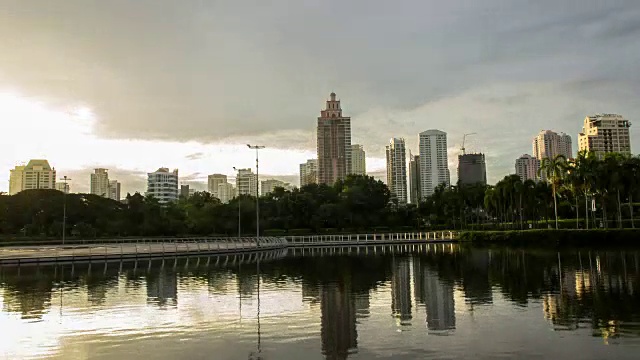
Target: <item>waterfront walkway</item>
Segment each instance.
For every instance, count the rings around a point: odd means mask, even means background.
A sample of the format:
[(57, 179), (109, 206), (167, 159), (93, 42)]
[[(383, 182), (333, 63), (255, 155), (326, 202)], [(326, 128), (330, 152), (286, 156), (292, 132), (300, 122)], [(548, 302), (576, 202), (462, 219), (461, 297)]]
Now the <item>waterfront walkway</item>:
[(162, 258), (195, 255), (243, 253), (279, 249), (309, 247), (352, 247), (373, 245), (442, 242), (456, 241), (458, 233), (449, 231), (433, 232), (378, 234), (329, 235), (278, 237), (261, 237), (258, 245), (255, 237), (227, 238), (208, 237), (188, 238), (150, 238), (128, 239), (72, 240), (63, 245), (58, 242), (40, 243), (33, 245), (4, 244), (0, 249), (0, 265), (36, 263), (87, 261), (148, 258)]

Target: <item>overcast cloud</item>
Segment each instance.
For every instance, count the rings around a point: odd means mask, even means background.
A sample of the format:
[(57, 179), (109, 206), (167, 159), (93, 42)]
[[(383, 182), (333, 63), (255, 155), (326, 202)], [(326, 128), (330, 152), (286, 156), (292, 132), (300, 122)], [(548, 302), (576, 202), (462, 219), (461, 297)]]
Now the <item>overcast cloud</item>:
[[(514, 158), (531, 151), (531, 138), (542, 129), (568, 132), (575, 143), (585, 115), (600, 112), (621, 113), (633, 122), (640, 113), (640, 20), (640, 2), (636, 0), (587, 1), (583, 0), (384, 1), (372, 0), (345, 1), (331, 0), (316, 1), (94, 0), (0, 0), (0, 88), (14, 89), (43, 101), (53, 108), (80, 103), (93, 110), (97, 120), (92, 132), (98, 138), (200, 143), (212, 146), (256, 142), (280, 149), (307, 152), (315, 150), (314, 122), (329, 93), (334, 90), (342, 100), (344, 112), (352, 117), (353, 143), (362, 143), (377, 168), (389, 137), (406, 137), (409, 147), (416, 153), (419, 132), (436, 127), (449, 133), (451, 173), (455, 174), (455, 157), (464, 133), (477, 132), (466, 148), (487, 153), (489, 181), (494, 181), (513, 171)], [(632, 152), (640, 148), (639, 123), (632, 127)], [(277, 175), (296, 174), (298, 162), (277, 170)], [(213, 165), (187, 174), (215, 172)], [(188, 160), (206, 158), (206, 154), (190, 153)], [(159, 167), (149, 163), (149, 172)]]

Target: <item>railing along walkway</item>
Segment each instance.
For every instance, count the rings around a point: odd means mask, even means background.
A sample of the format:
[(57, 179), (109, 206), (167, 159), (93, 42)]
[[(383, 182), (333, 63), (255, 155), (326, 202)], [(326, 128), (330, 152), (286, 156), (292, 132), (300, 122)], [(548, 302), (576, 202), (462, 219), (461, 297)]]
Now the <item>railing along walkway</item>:
[(437, 231), (435, 232), (418, 232), (396, 233), (364, 234), (330, 235), (291, 236), (285, 236), (289, 246), (321, 246), (344, 245), (376, 244), (397, 243), (428, 242), (450, 241), (457, 240), (459, 233), (454, 231)]

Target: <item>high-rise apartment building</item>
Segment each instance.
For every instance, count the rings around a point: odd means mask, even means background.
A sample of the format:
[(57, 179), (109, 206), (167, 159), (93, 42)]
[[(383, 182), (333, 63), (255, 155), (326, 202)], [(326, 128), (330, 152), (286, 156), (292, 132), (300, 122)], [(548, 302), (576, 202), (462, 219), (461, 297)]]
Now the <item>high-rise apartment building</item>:
[(179, 196), (179, 198), (184, 199), (185, 199), (189, 198), (190, 194), (190, 186), (187, 184), (182, 184), (184, 185), (180, 185)]
[(366, 155), (362, 145), (358, 144), (351, 144), (351, 174), (360, 175), (366, 175)]
[(256, 197), (257, 195), (257, 182), (258, 180), (256, 174), (252, 173), (252, 169), (246, 168), (248, 169), (239, 169), (238, 174), (236, 178), (236, 189), (238, 195), (248, 195)]
[(486, 185), (487, 181), (485, 155), (481, 153), (472, 153), (468, 154), (463, 154), (458, 156), (458, 184), (463, 185), (479, 184)]
[(228, 180), (226, 175), (222, 174), (213, 174), (208, 176), (208, 189), (207, 187), (208, 192), (212, 194), (214, 197), (219, 198), (217, 193), (219, 184), (226, 183), (227, 183)]
[(109, 184), (108, 169), (98, 168), (90, 175), (90, 193), (96, 195), (108, 198), (110, 193), (109, 190)]
[(421, 194), (424, 199), (433, 194), (435, 188), (440, 184), (445, 184), (447, 187), (450, 186), (450, 173), (448, 167), (447, 142), (447, 134), (439, 130), (428, 130), (421, 133), (419, 145), (420, 149), (420, 168)]
[(527, 154), (524, 154), (516, 160), (515, 165), (515, 169), (516, 173), (520, 178), (523, 182), (527, 180), (532, 180), (536, 181), (539, 180), (538, 171), (541, 164), (540, 160)]
[(421, 186), (420, 175), (420, 159), (419, 155), (412, 155), (410, 151), (409, 170), (409, 176), (410, 198), (410, 202), (413, 204), (418, 204), (421, 198), (421, 194), (420, 190)]
[(557, 155), (561, 155), (568, 159), (573, 158), (572, 147), (572, 141), (570, 136), (564, 133), (559, 134), (550, 130), (543, 130), (534, 138), (532, 144), (533, 152), (533, 156), (540, 160), (547, 158), (554, 159)]
[(579, 135), (579, 151), (584, 150), (594, 152), (597, 157), (601, 159), (608, 153), (620, 153), (630, 155), (631, 153), (629, 129), (631, 125), (630, 121), (625, 119), (623, 116), (615, 114), (598, 114), (585, 117), (582, 131)]
[(313, 184), (317, 183), (317, 159), (309, 159), (306, 163), (300, 164), (300, 187), (302, 187), (309, 184)]
[(56, 189), (56, 170), (50, 166), (47, 160), (37, 159), (28, 161), (30, 162), (25, 166), (16, 166), (10, 173), (9, 195), (13, 195), (19, 193), (20, 191), (32, 189)]
[(233, 186), (233, 185), (227, 182), (222, 183), (218, 184), (218, 189), (216, 190), (217, 196), (221, 203), (225, 204), (230, 202), (232, 199), (236, 197), (236, 190)]
[(403, 204), (407, 203), (407, 188), (406, 165), (406, 159), (405, 140), (401, 138), (392, 138), (386, 148), (387, 185), (393, 198), (397, 199), (398, 203)]
[(151, 196), (158, 200), (159, 203), (164, 204), (171, 202), (177, 201), (179, 196), (178, 186), (179, 178), (177, 169), (171, 171), (167, 168), (159, 168), (156, 172), (148, 173), (148, 179), (146, 195)]
[(261, 195), (263, 196), (268, 194), (274, 191), (276, 187), (280, 187), (290, 191), (292, 188), (291, 184), (285, 182), (280, 180), (274, 179), (269, 179), (267, 180), (261, 181)]
[(116, 201), (120, 201), (121, 199), (121, 183), (116, 180), (110, 180), (109, 183), (109, 193), (108, 198)]
[(321, 111), (321, 115), (317, 120), (317, 150), (318, 172), (318, 183), (332, 185), (337, 181), (345, 178), (351, 171), (351, 130), (350, 117), (343, 117), (340, 101), (336, 99), (336, 93), (330, 93), (330, 100), (326, 100), (326, 108)]

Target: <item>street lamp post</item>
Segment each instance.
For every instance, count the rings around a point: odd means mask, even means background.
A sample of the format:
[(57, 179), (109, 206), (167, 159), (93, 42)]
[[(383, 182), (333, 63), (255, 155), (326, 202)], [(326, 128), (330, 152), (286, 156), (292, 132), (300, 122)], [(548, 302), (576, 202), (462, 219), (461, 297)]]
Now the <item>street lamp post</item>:
[[(241, 236), (241, 209), (240, 194), (238, 193), (238, 238), (242, 237)], [(235, 167), (233, 167), (234, 171), (238, 172), (237, 173), (236, 182), (236, 189), (238, 189), (239, 169), (238, 169)]]
[(256, 222), (256, 246), (260, 247), (259, 240), (259, 166), (258, 153), (260, 149), (264, 149), (265, 146), (246, 144), (251, 149), (256, 149)]
[(66, 235), (66, 206), (67, 186), (67, 181), (68, 181), (72, 180), (66, 176), (65, 176), (59, 180), (64, 180), (63, 197), (63, 224), (62, 239), (62, 243), (64, 246)]

